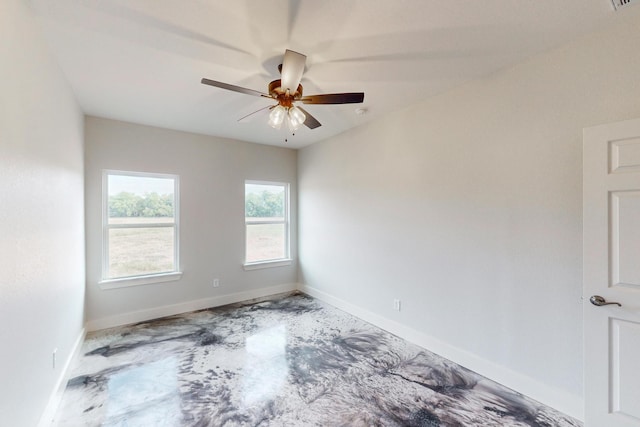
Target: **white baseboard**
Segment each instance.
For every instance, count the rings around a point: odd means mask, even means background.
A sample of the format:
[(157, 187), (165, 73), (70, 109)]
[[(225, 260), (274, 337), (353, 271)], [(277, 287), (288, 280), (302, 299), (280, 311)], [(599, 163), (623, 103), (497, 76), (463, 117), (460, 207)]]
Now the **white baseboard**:
[(583, 415), (584, 405), (581, 397), (563, 391), (540, 382), (533, 378), (521, 374), (471, 353), (448, 344), (440, 340), (407, 326), (379, 315), (307, 285), (300, 284), (298, 290), (338, 308), (393, 334), (398, 336), (469, 369), (481, 375), (579, 420), (583, 421)]
[(47, 404), (38, 424), (38, 427), (47, 427), (51, 426), (60, 403), (70, 375), (70, 368), (80, 353), (86, 334), (86, 328), (83, 328), (76, 339), (72, 348), (69, 356), (65, 362)]
[(290, 292), (298, 289), (298, 283), (280, 285), (264, 288), (190, 301), (143, 310), (116, 315), (88, 321), (86, 325), (87, 331), (93, 331), (145, 321), (178, 314), (209, 308), (240, 302), (286, 292)]

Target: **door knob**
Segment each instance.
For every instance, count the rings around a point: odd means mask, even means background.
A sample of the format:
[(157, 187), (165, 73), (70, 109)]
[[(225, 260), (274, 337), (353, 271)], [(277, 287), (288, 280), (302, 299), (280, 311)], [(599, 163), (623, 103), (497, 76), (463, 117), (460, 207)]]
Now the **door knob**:
[(617, 302), (606, 302), (606, 300), (602, 297), (598, 295), (594, 295), (590, 297), (590, 301), (593, 305), (597, 306), (612, 305), (617, 305), (621, 308), (621, 304)]

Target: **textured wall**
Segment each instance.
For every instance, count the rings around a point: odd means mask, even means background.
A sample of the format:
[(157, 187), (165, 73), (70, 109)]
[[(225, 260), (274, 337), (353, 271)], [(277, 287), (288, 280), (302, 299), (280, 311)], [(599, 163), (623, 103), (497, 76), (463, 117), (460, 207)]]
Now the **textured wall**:
[[(249, 292), (273, 286), (298, 283), (296, 265), (248, 271), (243, 271), (244, 253), (244, 180), (265, 180), (291, 183), (292, 258), (296, 258), (297, 251), (296, 216), (296, 174), (297, 152), (293, 150), (187, 133), (97, 118), (87, 117), (86, 122), (86, 195), (87, 251), (87, 319), (92, 321), (135, 312), (242, 292)], [(183, 277), (180, 281), (116, 289), (102, 290), (98, 285), (101, 274), (101, 182), (103, 169), (177, 174), (180, 178), (180, 255)], [(220, 278), (221, 287), (213, 289), (212, 282), (214, 278)]]
[[(580, 415), (582, 387), (582, 325), (581, 302), (582, 273), (581, 160), (582, 129), (588, 126), (640, 116), (640, 89), (639, 20), (622, 19), (612, 28), (422, 103), (299, 152), (299, 217), (301, 282), (325, 294), (409, 327), (455, 350), (451, 353), (477, 362), (472, 368), (503, 373), (501, 380), (533, 385), (524, 390), (563, 410)], [(392, 310), (394, 297), (402, 300), (402, 312)]]
[[(65, 78), (49, 56), (26, 2), (21, 0), (3, 0), (0, 11), (0, 131), (0, 341), (2, 348), (0, 371), (0, 425), (34, 427), (42, 414), (83, 327), (84, 285), (83, 148), (83, 118)], [(57, 347), (57, 367), (52, 369), (52, 351)]]

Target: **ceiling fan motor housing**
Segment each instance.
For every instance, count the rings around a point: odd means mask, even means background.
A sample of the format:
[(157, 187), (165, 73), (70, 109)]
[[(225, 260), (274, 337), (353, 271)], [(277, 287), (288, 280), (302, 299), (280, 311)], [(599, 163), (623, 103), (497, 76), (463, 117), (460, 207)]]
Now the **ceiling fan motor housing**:
[(303, 88), (301, 84), (298, 85), (297, 89), (293, 94), (289, 91), (285, 90), (281, 87), (281, 80), (279, 79), (273, 81), (269, 83), (268, 90), (269, 94), (278, 100), (279, 105), (289, 108), (293, 106), (293, 101), (297, 100), (301, 98), (303, 93)]

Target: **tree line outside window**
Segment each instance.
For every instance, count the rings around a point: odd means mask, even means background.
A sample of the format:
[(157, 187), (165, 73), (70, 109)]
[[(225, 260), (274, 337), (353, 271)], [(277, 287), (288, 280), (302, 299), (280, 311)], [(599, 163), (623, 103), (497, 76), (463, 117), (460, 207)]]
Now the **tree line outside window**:
[(272, 191), (264, 190), (258, 193), (246, 193), (245, 210), (246, 217), (255, 218), (265, 218), (284, 217), (285, 197), (285, 192), (283, 191), (276, 192)]
[(139, 195), (124, 191), (109, 197), (109, 217), (172, 217), (174, 210), (174, 198), (173, 194), (159, 194), (155, 192)]

